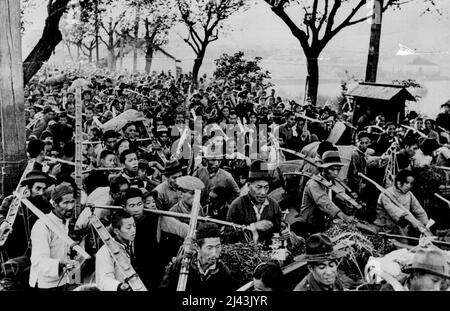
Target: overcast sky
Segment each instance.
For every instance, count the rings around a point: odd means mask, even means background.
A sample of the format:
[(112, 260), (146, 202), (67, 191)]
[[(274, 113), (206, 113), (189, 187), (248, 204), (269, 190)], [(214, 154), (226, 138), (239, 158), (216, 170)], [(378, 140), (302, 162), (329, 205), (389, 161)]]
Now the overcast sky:
[[(413, 3), (405, 5), (401, 11), (390, 10), (383, 16), (381, 53), (385, 55), (395, 55), (399, 42), (419, 51), (450, 51), (450, 18), (448, 12), (450, 12), (450, 0), (435, 0), (447, 12), (446, 16), (431, 15), (419, 16), (424, 8), (422, 0), (417, 0)], [(237, 50), (242, 49), (256, 49), (261, 48), (268, 49), (272, 47), (285, 48), (299, 48), (299, 44), (287, 27), (269, 8), (262, 0), (257, 0), (262, 3), (255, 6), (246, 12), (238, 14), (230, 19), (227, 24), (235, 30), (231, 33), (221, 36), (219, 40), (211, 45), (212, 50), (218, 46), (224, 45)], [(362, 52), (367, 52), (369, 39), (370, 25), (366, 23), (362, 23), (345, 29), (328, 45), (326, 50), (342, 50)], [(32, 15), (33, 24), (29, 25), (25, 34), (23, 44), (24, 58), (32, 48), (39, 38), (42, 30), (46, 13), (45, 5), (41, 5)], [(188, 62), (193, 59), (193, 53), (177, 34), (183, 32), (183, 27), (178, 26), (171, 32), (170, 42), (166, 49), (184, 62)]]

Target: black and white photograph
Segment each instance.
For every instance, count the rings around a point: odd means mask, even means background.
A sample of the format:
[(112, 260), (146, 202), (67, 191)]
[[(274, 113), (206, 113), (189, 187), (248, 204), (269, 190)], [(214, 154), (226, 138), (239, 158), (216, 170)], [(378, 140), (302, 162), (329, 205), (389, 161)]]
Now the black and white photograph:
[[(321, 292), (344, 291), (380, 295), (386, 291), (450, 291), (450, 0), (0, 0), (0, 292), (21, 292), (20, 297), (82, 291), (128, 292), (147, 291), (152, 299), (169, 303), (164, 310), (283, 310), (274, 295), (282, 294), (297, 302), (307, 296), (296, 291)], [(73, 305), (86, 305), (78, 299)]]

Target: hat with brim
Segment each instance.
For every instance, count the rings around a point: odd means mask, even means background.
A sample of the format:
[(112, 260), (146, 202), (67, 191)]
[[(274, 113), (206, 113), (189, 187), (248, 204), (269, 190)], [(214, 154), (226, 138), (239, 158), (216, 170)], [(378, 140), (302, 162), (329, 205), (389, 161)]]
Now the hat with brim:
[(339, 257), (336, 251), (330, 238), (326, 235), (322, 233), (318, 233), (310, 236), (306, 241), (306, 250), (305, 254), (296, 257), (295, 261), (300, 261), (309, 263), (320, 262), (331, 260), (337, 260)]
[(23, 186), (24, 186), (35, 183), (36, 182), (42, 182), (46, 184), (46, 185), (49, 184), (49, 180), (47, 175), (41, 171), (35, 170), (31, 171), (30, 171), (22, 181), (20, 185)]
[(322, 163), (318, 165), (318, 167), (323, 168), (328, 168), (332, 166), (339, 166), (341, 167), (345, 165), (345, 164), (341, 162), (341, 159), (338, 151), (333, 150), (331, 151), (327, 151), (323, 154), (322, 159)]
[(163, 172), (162, 173), (167, 176), (168, 176), (181, 172), (187, 168), (186, 166), (182, 166), (182, 165), (178, 160), (175, 160), (167, 162)]
[(249, 174), (247, 180), (250, 182), (261, 180), (269, 181), (273, 180), (273, 177), (270, 171), (270, 168), (268, 163), (264, 161), (260, 160), (255, 160), (250, 166)]
[(435, 248), (420, 248), (417, 249), (411, 262), (402, 268), (402, 272), (407, 273), (411, 273), (418, 270), (423, 271), (446, 278), (450, 278), (450, 272), (449, 259), (447, 254), (439, 249)]
[(449, 101), (445, 102), (445, 103), (441, 105), (441, 109), (442, 108), (446, 106), (450, 108), (450, 101)]
[(190, 191), (201, 190), (205, 188), (204, 184), (199, 178), (191, 176), (183, 176), (177, 178), (176, 181), (177, 186), (181, 189), (184, 190)]

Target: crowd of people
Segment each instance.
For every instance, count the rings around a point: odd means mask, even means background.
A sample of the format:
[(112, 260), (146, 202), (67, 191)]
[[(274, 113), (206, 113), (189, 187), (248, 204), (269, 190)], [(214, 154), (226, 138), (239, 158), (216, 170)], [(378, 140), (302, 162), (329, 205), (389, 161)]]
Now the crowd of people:
[[(93, 259), (83, 266), (83, 283), (96, 284), (76, 290), (96, 290), (129, 291), (131, 287), (107, 246), (92, 232), (90, 215), (95, 214), (112, 235), (148, 290), (166, 289), (176, 290), (183, 259), (190, 258), (186, 291), (235, 290), (242, 284), (236, 284), (227, 265), (220, 258), (223, 243), (254, 242), (268, 246), (277, 237), (295, 236), (305, 242), (309, 274), (292, 290), (307, 291), (345, 290), (337, 276), (338, 259), (331, 240), (324, 232), (336, 222), (368, 224), (375, 231), (414, 237), (434, 237), (427, 207), (414, 196), (415, 167), (433, 166), (450, 169), (450, 101), (442, 104), (442, 112), (433, 120), (411, 111), (399, 125), (388, 121), (388, 114), (367, 115), (353, 121), (351, 105), (344, 108), (321, 107), (284, 100), (253, 77), (238, 77), (222, 80), (209, 79), (205, 74), (192, 89), (191, 76), (182, 74), (176, 78), (170, 73), (120, 75), (103, 72), (59, 71), (51, 81), (36, 75), (25, 88), (25, 114), (27, 129), (27, 151), (32, 168), (21, 181), (25, 196), (64, 232), (83, 246)], [(30, 267), (25, 286), (35, 290), (70, 290), (74, 288), (69, 279), (69, 272), (80, 267), (72, 248), (41, 219), (22, 206), (18, 217), (12, 225), (4, 220), (15, 195), (3, 198), (0, 213), (0, 232), (10, 231), (5, 248), (7, 256), (1, 265), (4, 271), (11, 261)], [(439, 290), (450, 276), (446, 253), (438, 249), (420, 248), (404, 270), (409, 276), (402, 287), (411, 290)], [(253, 278), (254, 290), (278, 290), (283, 286), (281, 265), (267, 262), (255, 267)], [(177, 218), (149, 212), (157, 210), (189, 215), (196, 203), (200, 204), (199, 216), (244, 226), (245, 230), (210, 222), (199, 222), (194, 240), (189, 235), (189, 217)], [(81, 190), (76, 183), (76, 143), (82, 141), (82, 164)], [(339, 186), (363, 208), (356, 209), (332, 189)], [(76, 136), (76, 102), (82, 105), (82, 135)], [(283, 175), (286, 164), (307, 175)], [(385, 187), (385, 192), (376, 191), (363, 175)], [(353, 146), (346, 158), (338, 146)], [(197, 190), (201, 190), (200, 203), (193, 200)], [(82, 88), (81, 101), (77, 101), (77, 87)]]

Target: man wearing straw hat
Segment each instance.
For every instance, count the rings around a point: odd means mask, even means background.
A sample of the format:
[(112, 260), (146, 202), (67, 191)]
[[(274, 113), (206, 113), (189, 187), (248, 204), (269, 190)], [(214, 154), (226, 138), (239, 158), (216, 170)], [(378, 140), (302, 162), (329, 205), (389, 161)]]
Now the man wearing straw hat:
[(326, 234), (318, 233), (310, 236), (306, 242), (306, 254), (302, 257), (307, 263), (309, 274), (295, 287), (294, 291), (344, 291), (343, 286), (337, 277), (338, 257), (334, 250), (332, 241)]
[[(355, 221), (353, 217), (346, 215), (333, 201), (333, 193), (323, 184), (311, 178), (306, 184), (303, 195), (302, 206), (299, 215), (299, 220), (296, 224), (295, 232), (306, 237), (314, 233), (322, 232), (328, 229), (331, 225), (331, 221), (337, 218), (347, 222), (351, 222)], [(332, 183), (338, 177), (341, 167), (345, 165), (341, 161), (338, 151), (332, 150), (325, 152), (322, 157), (322, 164), (318, 165), (320, 171), (319, 176)]]
[[(445, 282), (450, 278), (449, 259), (450, 259), (446, 253), (438, 248), (433, 246), (434, 247), (420, 247), (415, 250), (415, 253), (410, 263), (406, 264), (402, 269), (403, 274), (404, 273), (408, 275), (399, 281), (406, 291), (441, 291)], [(388, 284), (384, 284), (380, 290), (383, 291), (392, 291), (393, 289), (392, 285)]]

